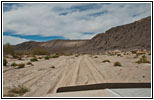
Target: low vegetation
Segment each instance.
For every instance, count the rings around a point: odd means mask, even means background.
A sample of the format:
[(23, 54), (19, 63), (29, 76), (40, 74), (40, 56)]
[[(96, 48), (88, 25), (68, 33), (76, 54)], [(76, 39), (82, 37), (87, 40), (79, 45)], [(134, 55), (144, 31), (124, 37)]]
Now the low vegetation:
[(3, 59), (3, 66), (7, 66), (7, 62), (8, 63), (6, 59)]
[(116, 55), (122, 57), (122, 55), (120, 54), (118, 54)]
[(10, 65), (14, 67), (18, 65), (14, 62), (15, 63), (13, 63)]
[(137, 61), (135, 62), (139, 64), (142, 63), (150, 63), (150, 61), (148, 61), (145, 55), (143, 56)]
[(114, 63), (114, 66), (121, 66), (121, 63), (117, 61), (117, 62)]
[(102, 61), (103, 63), (107, 62), (110, 63), (110, 60), (106, 60)]
[(30, 62), (28, 62), (27, 65), (32, 65), (32, 66), (34, 65)]
[(49, 67), (54, 69), (56, 67), (54, 66)]
[(57, 54), (53, 55), (49, 58), (58, 58), (60, 56)]
[(135, 50), (131, 51), (132, 54), (136, 54), (137, 52), (137, 50)]
[(35, 57), (29, 60), (33, 62), (35, 61), (37, 61), (39, 60)]
[(98, 58), (96, 55), (94, 58)]
[(4, 94), (4, 97), (14, 97), (21, 96), (30, 90), (26, 87), (22, 85), (17, 85), (19, 86), (14, 86), (11, 88), (9, 88), (9, 90), (7, 94)]
[(42, 59), (42, 57), (38, 57), (38, 59)]
[(3, 45), (3, 54), (6, 55), (11, 54), (9, 55), (15, 56), (15, 50), (13, 46), (8, 43), (7, 43)]
[(45, 59), (48, 60), (49, 60), (49, 56), (45, 56)]
[(17, 66), (18, 69), (26, 67), (25, 66), (25, 64), (23, 63), (19, 64), (17, 64), (18, 68)]

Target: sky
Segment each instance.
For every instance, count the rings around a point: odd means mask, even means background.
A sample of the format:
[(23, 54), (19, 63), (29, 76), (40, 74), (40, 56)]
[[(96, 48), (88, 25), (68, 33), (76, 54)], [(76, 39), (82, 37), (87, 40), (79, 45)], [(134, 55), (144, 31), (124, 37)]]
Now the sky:
[(102, 3), (98, 2), (100, 3), (3, 3), (3, 44), (8, 43), (13, 44), (13, 45), (27, 41), (46, 41), (56, 39), (89, 39), (93, 37), (97, 34), (99, 33), (103, 33), (109, 29), (113, 27), (121, 25), (130, 23), (140, 19), (151, 15), (151, 4), (149, 3)]

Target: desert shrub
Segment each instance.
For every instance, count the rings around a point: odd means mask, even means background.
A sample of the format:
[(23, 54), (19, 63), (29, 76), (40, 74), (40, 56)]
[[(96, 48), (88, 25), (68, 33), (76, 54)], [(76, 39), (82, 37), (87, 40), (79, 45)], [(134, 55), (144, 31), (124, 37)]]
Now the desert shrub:
[(38, 57), (38, 59), (42, 59), (42, 57)]
[(98, 58), (96, 55), (94, 58)]
[(6, 59), (3, 59), (3, 66), (7, 66), (7, 62), (8, 63)]
[(137, 57), (138, 56), (145, 54), (144, 52), (139, 52), (141, 53), (136, 53)]
[(11, 66), (15, 66), (14, 67), (18, 65), (14, 62), (14, 63), (11, 64)]
[(19, 86), (14, 86), (11, 88), (9, 90), (7, 94), (4, 94), (4, 96), (5, 96), (8, 97), (6, 96), (10, 97), (21, 96), (30, 90), (26, 87), (22, 85), (17, 85)]
[(116, 55), (121, 57), (121, 54), (118, 54)]
[(132, 52), (131, 50), (132, 54), (136, 54), (137, 52), (137, 50), (133, 50)]
[(48, 60), (49, 60), (49, 56), (45, 56), (45, 59)]
[(32, 66), (34, 65), (30, 62), (28, 62), (27, 65), (32, 65)]
[(135, 62), (139, 64), (142, 63), (150, 63), (150, 61), (148, 61), (145, 55), (143, 56), (137, 61)]
[(18, 68), (21, 69), (19, 68), (24, 68), (25, 66), (25, 64), (23, 63), (19, 64), (17, 64)]
[(56, 54), (52, 56), (50, 57), (52, 58), (58, 58), (59, 56), (60, 55)]
[(6, 66), (7, 66), (7, 62), (8, 63), (6, 59), (3, 59), (3, 65)]
[(117, 61), (117, 62), (114, 63), (114, 66), (121, 66), (121, 63)]
[(114, 56), (116, 54), (112, 52), (108, 52), (109, 57), (110, 56)]
[(18, 60), (22, 60), (22, 57), (18, 57)]
[(56, 67), (54, 66), (49, 67), (54, 69)]
[(30, 59), (30, 61), (35, 62), (33, 61), (38, 61), (38, 59), (34, 57), (35, 58)]
[(35, 55), (49, 55), (50, 53), (48, 50), (43, 48), (39, 46), (35, 47), (32, 51), (32, 54)]
[(76, 55), (74, 56), (77, 57), (80, 55), (78, 54)]
[(8, 43), (6, 43), (3, 47), (3, 54), (5, 55), (9, 54), (13, 56), (15, 55), (15, 50), (13, 46)]
[(110, 60), (106, 60), (102, 61), (103, 63), (107, 62), (110, 63)]

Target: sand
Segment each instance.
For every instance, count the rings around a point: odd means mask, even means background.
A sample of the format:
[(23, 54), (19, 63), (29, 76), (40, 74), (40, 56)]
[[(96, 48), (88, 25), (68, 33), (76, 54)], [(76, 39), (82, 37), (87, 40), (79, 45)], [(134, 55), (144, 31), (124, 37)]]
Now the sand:
[[(47, 96), (51, 96), (56, 93), (56, 90), (60, 87), (69, 86), (84, 85), (89, 84), (104, 83), (127, 82), (125, 83), (134, 82), (151, 82), (151, 64), (149, 63), (137, 64), (136, 62), (139, 58), (140, 57), (136, 58), (135, 59), (133, 55), (123, 55), (123, 57), (118, 56), (98, 55), (93, 56), (89, 55), (81, 55), (77, 57), (74, 55), (71, 56), (61, 56), (58, 58), (52, 58), (48, 60), (43, 59), (39, 59), (39, 61), (35, 62), (31, 62), (35, 65), (34, 66), (28, 65), (25, 66), (25, 68), (18, 69), (7, 67), (3, 67), (3, 90), (4, 94), (8, 92), (8, 88), (14, 85), (16, 86), (20, 84), (24, 85), (25, 86), (30, 89), (30, 91), (24, 94), (23, 97), (36, 97)], [(10, 59), (6, 58), (9, 62), (9, 67), (12, 62), (21, 63), (28, 63), (30, 58), (24, 58), (24, 60), (18, 61), (20, 60)], [(122, 66), (114, 66), (114, 62), (116, 62), (116, 60), (120, 62)], [(104, 60), (110, 60), (110, 63), (106, 62), (106, 63), (101, 62)], [(149, 61), (150, 59), (150, 54), (149, 56), (147, 54)], [(53, 69), (52, 66), (56, 66)]]

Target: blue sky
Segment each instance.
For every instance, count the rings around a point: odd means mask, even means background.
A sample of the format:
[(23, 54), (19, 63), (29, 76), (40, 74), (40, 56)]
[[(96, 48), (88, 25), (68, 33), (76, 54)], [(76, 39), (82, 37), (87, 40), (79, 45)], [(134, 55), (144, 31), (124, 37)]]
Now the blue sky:
[(23, 42), (32, 40), (35, 41), (46, 41), (54, 39), (89, 39), (99, 33), (102, 33), (113, 27), (129, 23), (151, 15), (151, 4), (147, 3), (3, 3), (3, 43), (7, 43), (16, 44)]

